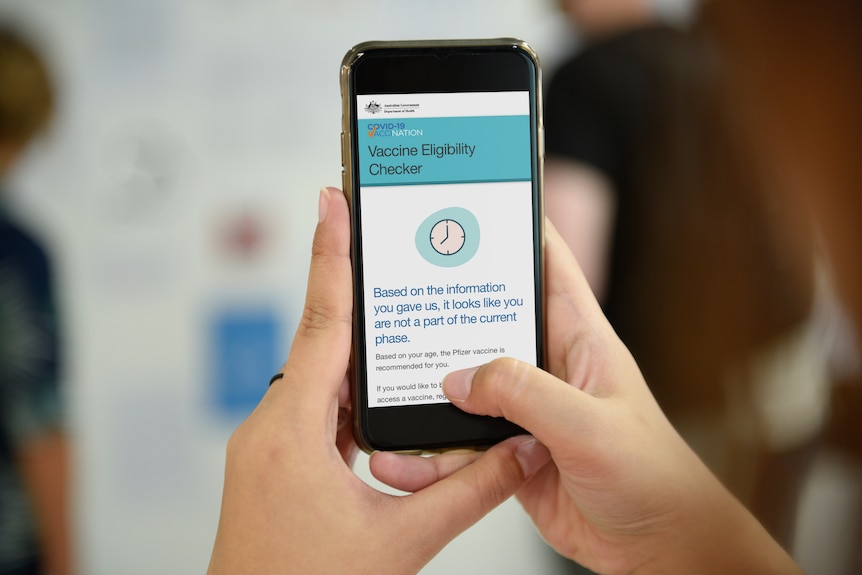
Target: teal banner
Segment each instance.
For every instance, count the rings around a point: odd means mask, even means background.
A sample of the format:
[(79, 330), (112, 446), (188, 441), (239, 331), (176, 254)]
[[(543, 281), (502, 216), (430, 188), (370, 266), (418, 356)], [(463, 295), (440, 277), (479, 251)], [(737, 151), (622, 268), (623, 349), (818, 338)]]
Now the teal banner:
[(531, 180), (529, 115), (518, 116), (496, 116), (363, 120), (359, 122), (359, 157), (360, 185), (368, 186), (515, 181)]

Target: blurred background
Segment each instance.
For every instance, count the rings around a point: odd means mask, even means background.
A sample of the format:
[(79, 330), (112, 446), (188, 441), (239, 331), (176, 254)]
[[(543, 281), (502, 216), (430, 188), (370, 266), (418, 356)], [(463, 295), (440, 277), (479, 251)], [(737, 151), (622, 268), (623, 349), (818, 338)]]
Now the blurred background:
[[(62, 315), (63, 393), (68, 405), (73, 467), (73, 535), (80, 574), (101, 575), (203, 572), (209, 558), (219, 512), (225, 444), (232, 430), (261, 398), (269, 377), (285, 359), (302, 305), (319, 187), (341, 184), (339, 64), (348, 48), (363, 40), (517, 36), (536, 48), (549, 78), (586, 39), (562, 13), (557, 1), (469, 0), (450, 2), (248, 0), (149, 0), (0, 0), (0, 18), (31, 38), (50, 68), (57, 94), (56, 117), (48, 132), (30, 146), (5, 181), (7, 208), (31, 228), (53, 256)], [(850, 573), (852, 540), (859, 541), (862, 473), (856, 460), (826, 446), (804, 476), (795, 552), (805, 568), (824, 575)], [(571, 573), (575, 567), (557, 558), (542, 542), (517, 504), (511, 500), (449, 546), (422, 573)], [(683, 25), (692, 7), (690, 0), (654, 0), (657, 19)], [(368, 480), (366, 458), (357, 465)]]

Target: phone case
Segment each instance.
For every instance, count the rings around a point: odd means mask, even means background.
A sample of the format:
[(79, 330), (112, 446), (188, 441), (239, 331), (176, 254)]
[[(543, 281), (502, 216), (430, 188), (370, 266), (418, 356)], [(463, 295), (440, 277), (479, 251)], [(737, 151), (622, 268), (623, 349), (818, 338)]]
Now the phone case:
[[(496, 38), (492, 39), (393, 41), (371, 41), (358, 44), (348, 51), (342, 61), (340, 71), (340, 84), (342, 99), (342, 120), (341, 145), (343, 189), (352, 210), (354, 199), (354, 183), (352, 174), (354, 173), (352, 132), (353, 124), (356, 120), (354, 116), (354, 96), (351, 92), (351, 80), (355, 64), (369, 51), (386, 50), (451, 48), (492, 47), (509, 47), (517, 49), (532, 60), (536, 72), (534, 89), (537, 121), (537, 157), (538, 168), (534, 178), (539, 191), (538, 207), (540, 231), (543, 210), (541, 197), (543, 152), (543, 127), (541, 123), (541, 74), (538, 59), (533, 49), (524, 41), (514, 38)], [(425, 446), (418, 448), (393, 449), (402, 452), (435, 452), (449, 449), (462, 448), (486, 449), (490, 443), (484, 439), (471, 444), (459, 443), (457, 445)], [(354, 435), (357, 442), (364, 451), (369, 452), (377, 448), (364, 442), (363, 433), (356, 415), (364, 408), (359, 403), (354, 389), (353, 405), (354, 413)], [(544, 242), (544, 235), (541, 233), (537, 242), (538, 248), (539, 268), (543, 270)], [(544, 298), (538, 295), (539, 301), (542, 307), (537, 319), (540, 326), (544, 326)], [(545, 365), (544, 344), (541, 344), (542, 351), (537, 359), (540, 366)], [(542, 341), (545, 334), (540, 332), (537, 337)], [(350, 362), (355, 362), (355, 356)], [(541, 284), (541, 277), (537, 283)]]

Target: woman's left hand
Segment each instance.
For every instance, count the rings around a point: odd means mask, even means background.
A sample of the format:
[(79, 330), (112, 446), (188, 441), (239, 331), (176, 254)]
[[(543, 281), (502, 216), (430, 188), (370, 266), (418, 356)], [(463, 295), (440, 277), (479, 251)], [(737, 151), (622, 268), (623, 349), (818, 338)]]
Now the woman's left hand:
[[(423, 476), (415, 480), (424, 488), (407, 496), (386, 495), (365, 484), (350, 468), (356, 449), (349, 423), (347, 373), (351, 343), (352, 285), (348, 205), (340, 190), (321, 189), (318, 226), (314, 238), (306, 304), (282, 378), (273, 384), (252, 414), (235, 431), (228, 444), (221, 516), (208, 573), (212, 575), (246, 573), (415, 573), (455, 537), (513, 494), (524, 482), (549, 460), (547, 450), (531, 438), (523, 436), (509, 439), (482, 453), (452, 453), (430, 458)], [(389, 454), (373, 454), (370, 465), (386, 468)]]

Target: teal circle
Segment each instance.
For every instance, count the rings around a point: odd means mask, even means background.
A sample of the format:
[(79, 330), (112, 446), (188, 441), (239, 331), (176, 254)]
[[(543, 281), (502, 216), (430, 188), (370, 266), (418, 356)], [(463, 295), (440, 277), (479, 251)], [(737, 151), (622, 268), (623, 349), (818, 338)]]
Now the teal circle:
[[(480, 236), (479, 224), (476, 218), (469, 210), (459, 207), (448, 207), (435, 212), (427, 217), (418, 227), (415, 238), (415, 244), (418, 252), (427, 262), (440, 267), (454, 267), (462, 265), (471, 259), (478, 251)], [(430, 241), (431, 231), (435, 224), (446, 219), (459, 223), (464, 230), (465, 243), (458, 251), (450, 255), (444, 255), (435, 250)]]

